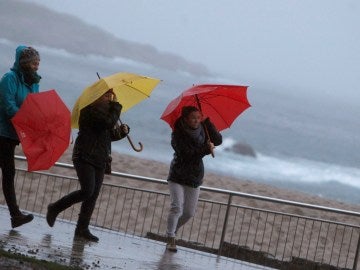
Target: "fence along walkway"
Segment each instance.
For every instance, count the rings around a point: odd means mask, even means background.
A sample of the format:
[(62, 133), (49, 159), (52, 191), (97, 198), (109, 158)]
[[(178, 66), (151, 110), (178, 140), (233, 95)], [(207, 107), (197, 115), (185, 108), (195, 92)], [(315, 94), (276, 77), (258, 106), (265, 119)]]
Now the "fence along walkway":
[[(312, 265), (321, 265), (330, 269), (358, 269), (359, 239), (360, 233), (359, 221), (360, 213), (356, 212), (319, 206), (212, 188), (202, 187), (196, 216), (178, 232), (179, 244), (205, 251), (273, 267), (288, 269), (289, 265), (308, 265), (307, 270)], [(112, 177), (136, 180), (127, 182), (131, 185), (121, 185), (104, 182), (91, 223), (96, 226), (133, 235), (163, 240), (166, 229), (166, 218), (170, 203), (165, 180), (113, 172)], [(17, 169), (15, 178), (19, 206), (24, 209), (46, 215), (47, 205), (68, 193), (79, 188), (77, 178), (69, 176), (38, 172), (30, 173), (22, 169)], [(79, 203), (63, 212), (58, 218), (76, 222), (79, 211)], [(73, 165), (58, 163), (56, 165), (73, 171)], [(222, 193), (221, 200), (215, 201), (211, 199), (214, 193)], [(0, 203), (5, 204), (4, 198), (0, 196)]]

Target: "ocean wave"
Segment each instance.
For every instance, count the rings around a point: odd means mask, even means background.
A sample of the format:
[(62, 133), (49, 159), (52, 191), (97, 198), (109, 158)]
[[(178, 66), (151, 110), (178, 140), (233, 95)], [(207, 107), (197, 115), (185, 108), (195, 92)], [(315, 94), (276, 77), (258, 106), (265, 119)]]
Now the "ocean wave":
[(230, 152), (216, 151), (217, 158), (210, 160), (206, 158), (206, 165), (210, 170), (245, 179), (267, 181), (286, 181), (295, 183), (300, 182), (317, 184), (331, 181), (335, 181), (345, 185), (360, 188), (360, 169), (321, 162), (299, 158), (281, 156), (281, 157), (268, 156), (258, 152), (256, 153), (257, 157), (256, 159), (247, 156), (243, 156)]

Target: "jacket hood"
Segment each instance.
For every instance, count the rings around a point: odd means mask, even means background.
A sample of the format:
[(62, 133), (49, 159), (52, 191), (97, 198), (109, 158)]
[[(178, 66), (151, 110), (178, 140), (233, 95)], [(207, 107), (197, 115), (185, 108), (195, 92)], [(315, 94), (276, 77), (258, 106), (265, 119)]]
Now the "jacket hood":
[(20, 67), (20, 58), (22, 51), (26, 48), (28, 47), (24, 45), (20, 45), (16, 48), (15, 61), (13, 67), (10, 69), (14, 71), (19, 71)]
[(41, 76), (36, 72), (33, 74), (32, 75), (33, 79), (32, 77), (31, 82), (25, 82), (25, 80), (23, 72), (21, 68), (20, 67), (20, 56), (21, 56), (23, 51), (27, 48), (29, 48), (30, 47), (24, 45), (20, 45), (16, 48), (15, 61), (13, 67), (12, 66), (11, 71), (15, 72), (20, 78), (20, 80), (24, 83), (32, 85), (33, 83), (38, 84), (41, 79)]

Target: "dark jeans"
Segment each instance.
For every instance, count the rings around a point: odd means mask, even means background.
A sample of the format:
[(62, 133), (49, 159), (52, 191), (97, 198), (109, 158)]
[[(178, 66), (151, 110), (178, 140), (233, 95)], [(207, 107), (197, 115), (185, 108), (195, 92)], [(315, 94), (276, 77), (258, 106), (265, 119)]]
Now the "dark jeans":
[(80, 184), (81, 188), (80, 190), (74, 191), (55, 202), (52, 206), (54, 210), (58, 213), (63, 211), (71, 206), (76, 203), (82, 202), (78, 222), (78, 227), (85, 228), (88, 226), (100, 191), (104, 176), (104, 170), (96, 167), (87, 162), (80, 159), (74, 160), (74, 164)]
[(14, 181), (15, 173), (15, 162), (14, 160), (15, 148), (19, 143), (18, 141), (3, 137), (0, 136), (0, 165), (2, 172), (2, 186), (4, 195), (11, 217), (17, 216), (21, 214), (21, 213), (17, 204), (16, 197)]

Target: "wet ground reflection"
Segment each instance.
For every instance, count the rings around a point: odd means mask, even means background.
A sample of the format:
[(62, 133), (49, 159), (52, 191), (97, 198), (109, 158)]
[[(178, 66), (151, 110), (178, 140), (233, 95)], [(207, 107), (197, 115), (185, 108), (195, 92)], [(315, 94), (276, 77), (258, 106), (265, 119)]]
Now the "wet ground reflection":
[(86, 269), (157, 269), (165, 270), (172, 269), (178, 270), (187, 269), (198, 270), (227, 269), (242, 269), (246, 270), (257, 269), (270, 269), (251, 264), (185, 248), (180, 247), (177, 253), (166, 252), (164, 243), (138, 237), (128, 236), (122, 234), (96, 228), (91, 229), (100, 239), (99, 243), (94, 243), (81, 240), (73, 237), (74, 229), (74, 224), (57, 220), (53, 228), (48, 227), (46, 222), (43, 216), (36, 216), (32, 222), (14, 230), (10, 226), (9, 216), (6, 208), (0, 206), (0, 244), (3, 249), (41, 259), (45, 260), (58, 262), (67, 265), (76, 266)]

